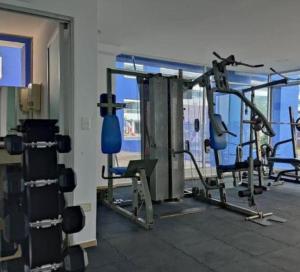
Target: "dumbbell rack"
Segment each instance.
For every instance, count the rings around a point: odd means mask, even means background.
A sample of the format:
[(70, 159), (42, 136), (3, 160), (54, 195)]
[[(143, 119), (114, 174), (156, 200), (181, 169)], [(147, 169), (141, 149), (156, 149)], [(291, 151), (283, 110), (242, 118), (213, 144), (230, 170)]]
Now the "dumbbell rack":
[(7, 167), (5, 173), (5, 194), (10, 206), (4, 220), (4, 237), (6, 242), (12, 245), (20, 244), (22, 249), (22, 258), (16, 261), (1, 263), (1, 271), (29, 271), (33, 272), (68, 271), (74, 271), (78, 272), (85, 271), (87, 264), (87, 256), (85, 251), (79, 246), (68, 247), (67, 235), (76, 233), (82, 230), (85, 224), (85, 217), (81, 206), (66, 207), (64, 193), (71, 192), (77, 187), (73, 170), (62, 165), (58, 164), (57, 153), (66, 153), (71, 151), (71, 141), (69, 136), (58, 135), (59, 129), (56, 125), (56, 120), (31, 120), (21, 120), (17, 130), (21, 135), (8, 135), (4, 140), (4, 146), (10, 155), (22, 154), (22, 167), (15, 166), (14, 172), (11, 167)]

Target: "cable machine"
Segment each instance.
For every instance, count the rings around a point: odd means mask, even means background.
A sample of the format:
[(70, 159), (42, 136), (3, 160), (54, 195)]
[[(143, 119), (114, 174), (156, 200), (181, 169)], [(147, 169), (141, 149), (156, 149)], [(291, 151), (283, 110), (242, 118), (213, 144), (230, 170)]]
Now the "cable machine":
[[(248, 169), (248, 186), (247, 190), (238, 192), (240, 197), (248, 197), (249, 206), (252, 207), (256, 205), (254, 195), (263, 193), (261, 189), (257, 190), (254, 185), (253, 178), (253, 172), (255, 167), (255, 163), (253, 159), (254, 130), (250, 128), (249, 152), (249, 156), (247, 160), (244, 164), (240, 164), (236, 163), (228, 168), (224, 165), (220, 165), (218, 152), (227, 147), (226, 138), (226, 134), (237, 136), (228, 130), (220, 115), (215, 113), (215, 108), (214, 97), (215, 93), (231, 94), (237, 96), (251, 111), (252, 117), (260, 120), (262, 132), (273, 138), (275, 134), (267, 119), (257, 107), (241, 92), (230, 88), (227, 76), (227, 66), (236, 66), (240, 65), (252, 68), (262, 67), (264, 65), (251, 65), (237, 61), (233, 55), (223, 59), (221, 56), (214, 52), (215, 57), (219, 59), (212, 62), (212, 68), (206, 72), (189, 84), (189, 89), (198, 84), (205, 88), (208, 105), (208, 115), (210, 122), (210, 145), (214, 150), (217, 167), (217, 171), (218, 175), (217, 180), (210, 184), (204, 180), (199, 169), (195, 163), (196, 168), (205, 190), (196, 190), (195, 193), (200, 200), (206, 200), (213, 204), (218, 205), (224, 208), (247, 215), (247, 219), (262, 225), (271, 225), (269, 221), (284, 222), (287, 220), (273, 215), (272, 213), (264, 213), (260, 211), (255, 211), (231, 204), (227, 202), (225, 191), (225, 185), (223, 181), (218, 179), (222, 178), (222, 173), (228, 171), (239, 171), (242, 169)], [(209, 190), (219, 189), (220, 200), (212, 199)], [(264, 87), (272, 86), (286, 82), (286, 79), (275, 82), (266, 83)], [(175, 152), (189, 154), (192, 160), (195, 161), (192, 154), (186, 150)], [(211, 84), (211, 77), (213, 77), (215, 82), (215, 88)]]

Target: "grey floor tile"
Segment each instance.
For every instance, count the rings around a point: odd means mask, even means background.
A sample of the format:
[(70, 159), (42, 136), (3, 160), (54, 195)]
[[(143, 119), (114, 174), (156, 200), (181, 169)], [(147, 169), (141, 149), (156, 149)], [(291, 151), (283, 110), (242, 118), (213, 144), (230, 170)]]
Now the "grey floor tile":
[(146, 269), (150, 271), (178, 272), (183, 271), (187, 271), (191, 272), (202, 271), (204, 272), (211, 271), (205, 264), (199, 262), (195, 259), (180, 252), (171, 250), (170, 252), (152, 253), (148, 256), (149, 255), (140, 256), (139, 258), (135, 258), (131, 261), (139, 268), (142, 269)]
[(233, 262), (229, 261), (220, 267), (213, 269), (217, 272), (242, 272), (240, 271), (247, 272), (281, 272), (283, 271), (278, 268), (277, 268), (270, 264), (258, 259), (254, 257), (251, 257), (246, 259)]
[(255, 231), (258, 233), (263, 236), (270, 238), (274, 240), (282, 243), (286, 245), (295, 245), (300, 244), (300, 239), (299, 230), (295, 229), (296, 228), (289, 227), (285, 224), (277, 224), (273, 223), (275, 224), (264, 229), (264, 227), (257, 230)]
[(130, 233), (132, 234), (141, 232), (145, 231), (138, 226), (128, 220), (125, 219), (125, 218), (121, 218), (124, 220), (117, 223), (103, 224), (98, 227), (98, 234), (101, 239), (106, 239), (118, 237), (122, 236), (126, 236), (126, 233)]
[[(300, 185), (287, 185), (274, 187), (257, 198), (258, 207), (266, 212), (273, 211), (276, 215), (289, 219), (285, 224), (275, 224), (270, 227), (262, 227), (256, 224), (245, 221), (243, 216), (216, 207), (203, 204), (190, 198), (180, 202), (164, 203), (155, 206), (155, 224), (153, 231), (145, 231), (127, 219), (98, 204), (97, 228), (98, 248), (88, 250), (90, 265), (87, 272), (113, 272), (117, 271), (160, 272), (194, 271), (201, 272), (251, 272), (280, 272), (298, 271), (300, 264), (300, 213)], [(165, 219), (159, 217), (171, 212), (175, 212), (191, 207), (200, 207), (204, 209), (198, 213), (178, 216)], [(239, 205), (242, 201), (237, 196), (236, 190), (229, 190), (228, 199)], [(120, 198), (124, 195), (121, 188), (117, 194)]]
[(300, 263), (300, 257), (299, 259), (300, 253), (300, 248), (292, 247), (287, 247), (289, 248), (285, 248), (278, 250), (278, 251), (267, 254), (261, 257), (264, 261), (272, 265), (277, 267), (283, 271), (293, 272), (298, 271), (299, 271)]
[(122, 262), (118, 262), (109, 264), (99, 267), (87, 267), (89, 268), (85, 271), (88, 272), (121, 272), (119, 271), (126, 272), (138, 272), (139, 270), (135, 265), (128, 261), (124, 261)]
[(228, 244), (245, 252), (247, 252), (252, 255), (257, 256), (271, 252), (275, 251), (283, 247), (287, 246), (282, 243), (278, 242), (267, 237), (262, 236), (258, 233), (252, 232), (246, 231), (248, 232), (240, 232), (235, 235), (229, 236), (222, 238), (223, 241)]
[(125, 257), (118, 253), (116, 249), (109, 243), (105, 240), (99, 242), (97, 247), (87, 249), (87, 251), (89, 259), (89, 267), (92, 268), (104, 266), (113, 263), (120, 261), (124, 261)]
[(154, 253), (154, 255), (165, 252), (171, 251), (173, 248), (169, 245), (162, 241), (156, 236), (150, 232), (145, 231), (143, 232), (134, 234), (130, 233), (121, 237), (114, 238), (109, 240), (112, 246), (120, 253), (130, 259), (131, 258), (139, 257), (145, 255)]
[(227, 263), (228, 261), (232, 262), (236, 262), (241, 259), (246, 259), (250, 257), (250, 256), (244, 253), (237, 249), (226, 244), (219, 240), (213, 239), (214, 240), (206, 241), (197, 245), (187, 246), (183, 251), (188, 255), (193, 257), (210, 268), (213, 269), (220, 267)]
[(201, 232), (208, 233), (216, 238), (219, 238), (230, 235), (233, 235), (241, 231), (242, 228), (234, 221), (228, 221), (217, 218), (213, 216), (212, 216), (203, 221), (204, 222), (195, 223), (191, 226), (196, 229), (201, 233)]
[(167, 230), (161, 230), (159, 229), (154, 231), (154, 234), (162, 240), (167, 242), (168, 243), (173, 245), (174, 247), (179, 248), (185, 247), (189, 245), (198, 244), (204, 241), (210, 240), (213, 239), (213, 236), (207, 232), (201, 231), (201, 232), (198, 230), (187, 225), (179, 225), (175, 228), (173, 228), (166, 231)]

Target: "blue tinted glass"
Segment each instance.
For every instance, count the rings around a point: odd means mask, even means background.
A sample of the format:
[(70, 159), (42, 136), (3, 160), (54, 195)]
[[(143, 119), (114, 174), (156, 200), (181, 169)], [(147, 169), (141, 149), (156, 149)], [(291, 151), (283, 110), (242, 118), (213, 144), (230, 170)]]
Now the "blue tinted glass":
[[(271, 107), (272, 111), (272, 121), (277, 123), (272, 125), (273, 128), (276, 134), (272, 139), (272, 143), (273, 145), (280, 141), (286, 140), (292, 137), (290, 124), (279, 124), (277, 122), (285, 123), (289, 123), (290, 121), (289, 107), (291, 107), (291, 111), (295, 121), (298, 117), (299, 109), (299, 92), (300, 88), (299, 85), (291, 85), (287, 86), (276, 87), (272, 88), (272, 103)], [(286, 144), (280, 145), (278, 151), (276, 155), (279, 157), (287, 157), (285, 158), (293, 157), (293, 147), (291, 142)], [(276, 165), (276, 167), (287, 168), (287, 165)], [(295, 136), (297, 137), (297, 132)]]
[(235, 71), (228, 71), (228, 76), (229, 82), (240, 83), (241, 83), (244, 85), (256, 85), (264, 83), (268, 81), (268, 75), (266, 74), (262, 74), (250, 73)]
[[(126, 103), (127, 105), (126, 109), (117, 111), (121, 127), (123, 140), (122, 147), (122, 152), (118, 155), (119, 165), (127, 165), (129, 160), (140, 158), (141, 154), (141, 139), (140, 108), (140, 103), (139, 92), (136, 80), (136, 78), (131, 76), (116, 75), (116, 91), (117, 101)], [(192, 65), (159, 60), (150, 59), (141, 57), (134, 57), (126, 55), (118, 55), (116, 61), (116, 66), (117, 68), (141, 71), (148, 73), (178, 74), (178, 70), (182, 68), (184, 77), (195, 78), (204, 70), (203, 67)], [(187, 109), (184, 113), (186, 117), (184, 122), (185, 132), (185, 136), (191, 140), (191, 147), (197, 159), (200, 160), (202, 152), (202, 145), (199, 138), (200, 132), (196, 136), (193, 132), (194, 119), (203, 112), (201, 107), (203, 100), (202, 92), (200, 90), (192, 93), (192, 96), (187, 96), (184, 100), (187, 104)], [(190, 160), (187, 156), (186, 161)]]
[(1, 64), (0, 71), (0, 86), (13, 86), (18, 87), (25, 86), (24, 67), (23, 56), (22, 58), (23, 52), (23, 48), (12, 47), (0, 46), (0, 59), (1, 57), (0, 66)]

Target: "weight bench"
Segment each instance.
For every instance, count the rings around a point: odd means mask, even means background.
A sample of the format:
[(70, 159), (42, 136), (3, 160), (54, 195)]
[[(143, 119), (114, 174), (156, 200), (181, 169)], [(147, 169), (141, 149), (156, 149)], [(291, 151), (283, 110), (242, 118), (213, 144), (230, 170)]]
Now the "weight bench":
[[(274, 157), (270, 157), (269, 156), (268, 161), (272, 166), (271, 165), (270, 169), (274, 169), (273, 168), (274, 163), (278, 163), (289, 164), (293, 166), (295, 168), (293, 169), (283, 170), (279, 172), (276, 176), (274, 180), (274, 184), (275, 183), (279, 182), (281, 177), (284, 176), (290, 177), (288, 176), (294, 177), (296, 178), (295, 182), (299, 184), (299, 180), (300, 176), (297, 175), (298, 170), (299, 172), (300, 170), (300, 159), (292, 158), (286, 158)], [(296, 172), (296, 174), (294, 175), (290, 175), (287, 173), (294, 173), (292, 172)], [(272, 171), (273, 170), (270, 170), (270, 175)], [(294, 180), (290, 180), (288, 181), (292, 181)]]
[[(105, 166), (102, 167), (102, 178), (108, 181), (108, 197), (103, 202), (109, 207), (138, 224), (146, 229), (150, 229), (153, 224), (153, 210), (152, 201), (149, 189), (148, 180), (156, 166), (157, 160), (134, 160), (130, 161), (127, 167), (111, 167), (107, 170), (109, 175), (105, 176)], [(101, 148), (103, 153), (111, 155), (121, 152), (122, 138), (119, 121), (117, 116), (113, 114), (108, 114), (103, 117), (103, 121), (101, 137)], [(127, 204), (132, 204), (132, 212), (125, 208), (121, 207), (122, 203), (120, 201), (116, 201), (113, 196), (113, 180), (122, 179), (126, 179), (128, 178), (132, 179), (132, 201), (126, 201)], [(143, 203), (145, 207), (145, 216), (143, 219), (139, 214)]]
[[(234, 164), (225, 165), (220, 163), (219, 151), (223, 150), (227, 148), (227, 144), (226, 133), (221, 134), (223, 135), (218, 135), (210, 122), (210, 146), (214, 151), (216, 167), (217, 175), (218, 179), (223, 179), (223, 173), (229, 172), (233, 174), (232, 175), (234, 180), (234, 184), (236, 187), (236, 181), (235, 172), (248, 171), (249, 167), (249, 161), (240, 161), (236, 160)], [(226, 132), (234, 136), (237, 136), (234, 134), (229, 132), (225, 124), (222, 120), (221, 114), (214, 114), (215, 122)], [(260, 171), (261, 163), (258, 159), (253, 160), (254, 168)], [(254, 191), (255, 194), (262, 194), (263, 190), (262, 186), (255, 186)], [(241, 197), (248, 196), (248, 190), (239, 191), (239, 196)], [(251, 143), (243, 143), (246, 145)]]
[[(114, 210), (124, 215), (138, 224), (147, 229), (151, 228), (154, 222), (153, 215), (153, 208), (152, 201), (149, 189), (148, 181), (147, 177), (150, 177), (155, 167), (157, 160), (133, 160), (129, 162), (128, 167), (114, 167), (110, 169), (110, 172), (116, 176), (109, 177), (104, 175), (105, 171), (105, 166), (102, 167), (102, 178), (107, 180), (111, 178), (112, 180), (117, 179), (125, 179), (129, 178), (132, 179), (132, 201), (115, 201), (111, 202), (105, 201), (106, 204)], [(139, 214), (141, 206), (144, 202), (145, 208), (145, 218), (140, 217)], [(131, 203), (132, 211), (126, 210), (128, 209), (122, 207), (123, 202), (127, 204)]]

